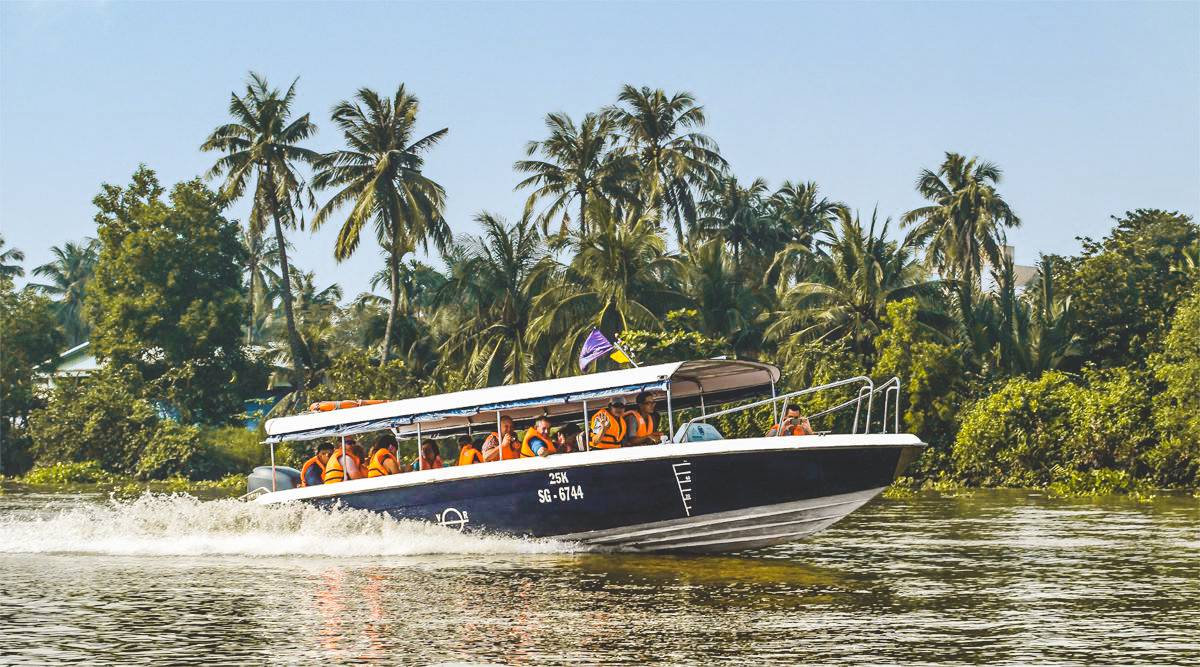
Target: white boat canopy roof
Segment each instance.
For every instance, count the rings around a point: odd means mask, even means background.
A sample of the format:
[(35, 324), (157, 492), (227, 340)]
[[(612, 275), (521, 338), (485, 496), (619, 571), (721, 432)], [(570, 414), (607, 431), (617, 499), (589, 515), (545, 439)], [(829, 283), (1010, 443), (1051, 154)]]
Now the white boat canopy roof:
[(270, 419), (265, 426), (269, 442), (313, 439), (393, 429), (403, 435), (417, 432), (418, 427), (426, 432), (479, 428), (490, 432), (496, 428), (496, 413), (500, 412), (518, 421), (539, 416), (581, 415), (581, 403), (589, 401), (589, 412), (608, 404), (606, 399), (636, 394), (642, 391), (669, 391), (675, 409), (697, 404), (701, 400), (717, 403), (766, 393), (779, 378), (779, 369), (770, 364), (740, 360), (711, 359), (661, 364), (562, 378), (392, 401), (380, 404)]

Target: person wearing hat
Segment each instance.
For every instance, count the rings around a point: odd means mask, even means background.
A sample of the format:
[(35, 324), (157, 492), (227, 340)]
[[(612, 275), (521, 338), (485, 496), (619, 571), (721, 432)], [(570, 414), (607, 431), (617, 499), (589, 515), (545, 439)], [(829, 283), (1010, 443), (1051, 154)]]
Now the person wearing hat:
[(599, 409), (592, 417), (589, 438), (589, 444), (590, 448), (605, 449), (618, 448), (623, 446), (627, 431), (624, 419), (625, 411), (624, 401), (619, 397), (615, 397), (610, 403), (608, 407)]
[(643, 391), (638, 394), (635, 400), (634, 409), (625, 412), (623, 419), (626, 426), (626, 433), (622, 446), (635, 446), (657, 444), (662, 441), (662, 434), (657, 430), (658, 420), (655, 412), (656, 398), (653, 394)]

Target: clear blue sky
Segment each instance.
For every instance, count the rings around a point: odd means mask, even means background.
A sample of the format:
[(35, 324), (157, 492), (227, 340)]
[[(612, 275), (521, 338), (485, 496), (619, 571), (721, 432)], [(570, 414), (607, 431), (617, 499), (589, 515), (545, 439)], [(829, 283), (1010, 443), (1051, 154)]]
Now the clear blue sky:
[[(1200, 207), (1200, 3), (741, 4), (424, 4), (0, 3), (0, 12), (0, 233), (27, 254), (30, 267), (48, 260), (48, 247), (93, 233), (91, 200), (102, 182), (125, 183), (139, 161), (154, 167), (166, 184), (201, 174), (215, 157), (196, 150), (210, 129), (225, 121), (228, 96), (253, 68), (282, 86), (300, 76), (298, 109), (309, 110), (322, 128), (312, 147), (329, 150), (341, 139), (327, 119), (330, 106), (366, 85), (391, 93), (401, 80), (422, 98), (422, 129), (450, 128), (449, 138), (429, 157), (427, 172), (448, 189), (448, 216), (456, 232), (473, 232), (472, 216), (483, 208), (515, 218), (523, 202), (511, 165), (527, 140), (542, 137), (544, 114), (562, 109), (577, 117), (612, 101), (623, 82), (692, 91), (708, 109), (708, 128), (741, 179), (816, 180), (826, 193), (868, 213), (873, 206), (892, 218), (921, 203), (911, 187), (920, 168), (936, 166), (946, 150), (982, 156), (1006, 171), (1002, 191), (1026, 224), (1011, 235), (1021, 262), (1030, 263), (1039, 251), (1074, 252), (1076, 235), (1103, 235), (1110, 216), (1138, 206), (1177, 209), (1195, 215)], [(333, 224), (316, 235), (295, 234), (298, 263), (356, 295), (380, 262), (372, 245), (339, 267), (332, 258)]]

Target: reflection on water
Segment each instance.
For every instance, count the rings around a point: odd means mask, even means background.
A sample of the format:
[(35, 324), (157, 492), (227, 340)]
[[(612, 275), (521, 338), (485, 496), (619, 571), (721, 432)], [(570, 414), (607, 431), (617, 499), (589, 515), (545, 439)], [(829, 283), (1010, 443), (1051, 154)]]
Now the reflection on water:
[(446, 661), (524, 663), (895, 662), (963, 662), (1196, 663), (1200, 657), (1200, 506), (1193, 498), (1163, 498), (1147, 505), (1056, 501), (1021, 492), (981, 492), (967, 498), (878, 501), (804, 543), (741, 556), (703, 557), (586, 553), (568, 544), (464, 536), (437, 528), (394, 523), (369, 516), (162, 497), (115, 504), (96, 498), (10, 493), (0, 497), (0, 664), (82, 661), (130, 664), (195, 663), (422, 663)]

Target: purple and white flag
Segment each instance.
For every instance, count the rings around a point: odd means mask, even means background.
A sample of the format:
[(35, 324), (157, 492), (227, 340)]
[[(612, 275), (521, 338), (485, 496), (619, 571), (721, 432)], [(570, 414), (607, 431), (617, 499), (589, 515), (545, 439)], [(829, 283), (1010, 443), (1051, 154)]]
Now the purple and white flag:
[(585, 371), (587, 366), (591, 363), (610, 354), (617, 349), (598, 329), (594, 328), (585, 340), (582, 347), (579, 357), (579, 365), (581, 371)]

